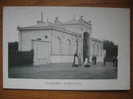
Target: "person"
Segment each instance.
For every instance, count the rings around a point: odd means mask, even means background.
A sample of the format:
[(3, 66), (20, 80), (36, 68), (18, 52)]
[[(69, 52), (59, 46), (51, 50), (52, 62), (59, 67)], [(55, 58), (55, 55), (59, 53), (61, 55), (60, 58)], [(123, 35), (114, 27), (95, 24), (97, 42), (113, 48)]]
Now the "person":
[(79, 61), (77, 53), (74, 54), (74, 58), (73, 62), (72, 67), (78, 67), (79, 66), (78, 62), (79, 64), (78, 60)]
[(86, 67), (90, 67), (91, 65), (88, 58), (86, 56), (84, 63), (82, 64)]
[(94, 56), (93, 55), (92, 60), (93, 65), (96, 65), (96, 56)]
[(106, 64), (106, 58), (104, 56), (104, 67)]

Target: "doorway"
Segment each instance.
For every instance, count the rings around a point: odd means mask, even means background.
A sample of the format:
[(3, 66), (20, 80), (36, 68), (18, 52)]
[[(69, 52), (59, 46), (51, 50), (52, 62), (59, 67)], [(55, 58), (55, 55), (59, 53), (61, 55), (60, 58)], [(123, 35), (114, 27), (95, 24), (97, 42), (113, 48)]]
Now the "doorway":
[(33, 40), (33, 44), (34, 56), (34, 65), (37, 65), (48, 64), (50, 59), (50, 53), (49, 42), (47, 41), (35, 40), (34, 42)]

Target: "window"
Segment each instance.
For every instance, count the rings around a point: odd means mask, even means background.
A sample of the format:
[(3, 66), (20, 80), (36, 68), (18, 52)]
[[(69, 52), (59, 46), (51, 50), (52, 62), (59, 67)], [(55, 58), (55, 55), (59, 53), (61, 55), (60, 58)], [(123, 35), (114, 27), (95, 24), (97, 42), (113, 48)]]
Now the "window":
[(97, 56), (99, 56), (99, 44), (97, 42)]
[(72, 51), (71, 50), (71, 41), (72, 40), (68, 39), (66, 41), (66, 54), (69, 55), (70, 55)]
[(101, 51), (100, 52), (100, 56), (102, 56), (102, 53), (103, 49), (102, 44), (100, 47)]
[(62, 42), (60, 37), (57, 37), (57, 41), (55, 46), (57, 47), (57, 54), (61, 54), (62, 52)]
[(93, 55), (95, 56), (96, 55), (96, 51), (95, 46), (97, 44), (93, 43)]
[(45, 35), (45, 39), (49, 38), (47, 37), (49, 36)]
[(41, 38), (37, 38), (37, 40), (41, 40)]

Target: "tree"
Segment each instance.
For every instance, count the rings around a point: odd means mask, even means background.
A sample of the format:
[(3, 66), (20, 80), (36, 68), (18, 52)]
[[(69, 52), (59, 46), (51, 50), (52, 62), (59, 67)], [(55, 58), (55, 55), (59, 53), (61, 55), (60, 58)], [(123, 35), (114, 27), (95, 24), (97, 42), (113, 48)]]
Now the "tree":
[(106, 56), (104, 57), (109, 58), (117, 57), (118, 53), (118, 45), (115, 45), (112, 41), (106, 40), (104, 41), (103, 42), (103, 47), (106, 51)]

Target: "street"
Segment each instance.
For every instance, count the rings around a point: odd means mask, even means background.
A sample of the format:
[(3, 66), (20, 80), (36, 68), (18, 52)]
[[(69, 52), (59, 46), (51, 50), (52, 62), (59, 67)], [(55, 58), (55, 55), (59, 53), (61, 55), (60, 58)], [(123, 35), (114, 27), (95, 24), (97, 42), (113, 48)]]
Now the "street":
[(18, 66), (10, 67), (9, 70), (9, 78), (17, 78), (34, 79), (117, 79), (117, 68), (112, 66), (112, 64), (111, 63), (107, 63), (106, 67), (105, 65), (104, 67), (103, 63), (97, 63), (97, 65), (92, 65), (89, 67), (80, 66), (78, 67), (72, 67), (72, 63), (55, 63), (51, 64), (35, 66), (31, 65), (23, 66), (16, 67)]

